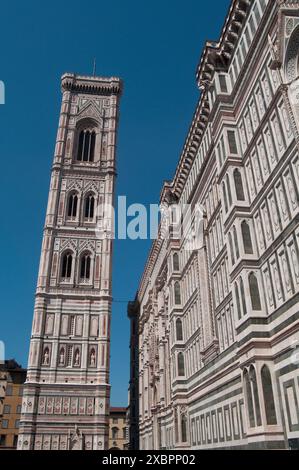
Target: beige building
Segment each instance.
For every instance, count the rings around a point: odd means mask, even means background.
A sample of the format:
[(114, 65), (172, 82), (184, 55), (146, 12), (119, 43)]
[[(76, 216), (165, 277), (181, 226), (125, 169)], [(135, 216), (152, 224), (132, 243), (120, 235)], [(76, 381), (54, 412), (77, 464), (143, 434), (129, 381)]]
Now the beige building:
[(116, 169), (116, 134), (118, 118), (118, 108), (122, 85), (120, 79), (71, 74), (67, 73), (61, 79), (62, 102), (55, 149), (37, 285), (27, 376), (24, 392), (18, 449), (53, 450), (79, 449), (98, 450), (108, 449), (110, 385), (109, 381), (110, 349), (111, 281), (112, 253), (111, 227), (103, 223), (105, 205), (113, 206)]
[(127, 426), (127, 408), (123, 407), (110, 407), (109, 426), (109, 450), (126, 450), (128, 441)]
[(4, 364), (0, 364), (0, 450), (9, 450), (16, 449), (18, 437), (22, 402), (23, 385), (26, 377), (26, 369), (24, 369), (14, 360), (7, 360)]
[(164, 184), (160, 201), (169, 206), (191, 204), (191, 213), (183, 233), (178, 233), (178, 219), (170, 219), (170, 227), (175, 235), (169, 239), (165, 238), (165, 221), (161, 224), (160, 235), (153, 244), (140, 284), (136, 301), (130, 305), (129, 314), (138, 322), (138, 386), (131, 386), (138, 394), (140, 449), (156, 449), (189, 448), (258, 449), (299, 448), (299, 363), (297, 349), (299, 345), (299, 226), (298, 221), (299, 153), (299, 2), (278, 0), (233, 0), (219, 40), (207, 43), (202, 54), (196, 76), (201, 92), (173, 181)]

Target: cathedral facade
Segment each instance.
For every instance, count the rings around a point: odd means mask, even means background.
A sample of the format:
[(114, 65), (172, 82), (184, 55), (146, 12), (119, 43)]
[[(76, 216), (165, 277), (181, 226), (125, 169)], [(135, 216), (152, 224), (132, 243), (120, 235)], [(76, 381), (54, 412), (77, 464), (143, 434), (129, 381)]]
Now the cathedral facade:
[[(130, 440), (139, 439), (140, 449), (244, 449), (262, 449), (299, 448), (299, 226), (299, 2), (278, 0), (233, 0), (218, 42), (207, 42), (202, 54), (196, 76), (201, 93), (173, 180), (164, 184), (161, 195), (161, 204), (188, 204), (191, 208), (189, 227), (183, 236), (164, 237), (162, 228), (152, 246), (135, 301), (129, 305), (129, 316), (132, 322), (131, 359), (133, 356), (130, 387), (130, 411), (135, 423)], [(198, 242), (195, 246), (189, 245), (194, 233)], [(174, 217), (170, 223), (174, 233), (177, 222)], [(201, 209), (200, 214), (195, 213), (198, 205)]]
[(109, 382), (109, 355), (110, 339), (112, 238), (102, 224), (105, 204), (113, 206), (116, 169), (115, 157), (119, 99), (122, 85), (120, 79), (64, 74), (61, 81), (62, 101), (51, 179), (37, 285), (27, 376), (24, 388), (18, 450), (108, 449), (110, 387)]

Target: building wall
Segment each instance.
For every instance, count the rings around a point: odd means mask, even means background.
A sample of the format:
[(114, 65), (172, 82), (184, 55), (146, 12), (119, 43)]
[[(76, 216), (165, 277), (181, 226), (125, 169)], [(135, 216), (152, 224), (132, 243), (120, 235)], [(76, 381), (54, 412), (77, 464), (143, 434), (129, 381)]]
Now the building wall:
[(109, 426), (109, 449), (114, 450), (125, 450), (127, 446), (128, 441), (127, 428), (126, 415), (127, 409), (119, 407), (110, 407)]
[(5, 450), (16, 449), (19, 430), (19, 425), (21, 413), (22, 399), (23, 386), (26, 376), (26, 371), (14, 361), (5, 361), (5, 363), (0, 366), (0, 388), (2, 392), (0, 400), (1, 403), (0, 408), (0, 450)]
[(116, 132), (118, 117), (118, 101), (121, 91), (121, 81), (116, 78), (88, 77), (65, 73), (62, 78), (62, 102), (51, 179), (38, 278), (26, 383), (24, 390), (23, 404), (18, 449), (107, 449), (108, 443), (109, 399), (110, 395), (109, 374), (109, 359), (111, 298), (112, 228), (103, 224), (105, 205), (113, 205), (114, 199)]
[[(165, 204), (190, 204), (192, 209), (184, 234), (167, 239), (163, 236), (163, 222), (148, 259), (138, 293), (139, 311), (139, 422), (140, 449), (179, 448), (280, 448), (299, 447), (299, 371), (294, 352), (298, 345), (299, 237), (298, 212), (299, 161), (298, 152), (299, 137), (298, 64), (299, 2), (256, 0), (248, 2), (232, 1), (228, 17), (218, 43), (207, 43), (197, 71), (197, 79), (201, 94), (173, 181), (164, 185), (160, 201)], [(172, 219), (172, 231), (177, 231), (176, 222)]]

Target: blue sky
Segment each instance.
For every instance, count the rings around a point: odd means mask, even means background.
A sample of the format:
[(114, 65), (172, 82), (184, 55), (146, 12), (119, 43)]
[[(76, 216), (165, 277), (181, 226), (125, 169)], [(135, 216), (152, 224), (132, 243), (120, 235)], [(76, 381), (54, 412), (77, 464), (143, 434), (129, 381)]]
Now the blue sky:
[[(34, 295), (48, 192), (50, 174), (60, 106), (60, 77), (65, 71), (91, 75), (93, 58), (97, 57), (97, 75), (120, 76), (124, 81), (124, 92), (121, 102), (118, 147), (118, 171), (117, 194), (127, 196), (128, 203), (139, 202), (144, 204), (157, 203), (163, 180), (172, 178), (199, 95), (195, 81), (195, 71), (205, 40), (218, 39), (230, 1), (168, 0), (158, 1), (116, 0), (109, 2), (103, 0), (44, 2), (29, 0), (25, 2), (4, 2), (1, 6), (0, 51), (0, 78), (6, 85), (6, 104), (0, 107), (0, 148), (1, 162), (0, 185), (2, 209), (1, 214), (0, 313), (0, 338), (6, 343), (6, 357), (12, 357), (26, 366), (32, 318)], [(129, 374), (129, 324), (126, 314), (126, 302), (134, 298), (150, 245), (149, 241), (122, 241), (115, 242), (113, 281), (113, 303), (111, 361), (112, 405), (126, 405)]]

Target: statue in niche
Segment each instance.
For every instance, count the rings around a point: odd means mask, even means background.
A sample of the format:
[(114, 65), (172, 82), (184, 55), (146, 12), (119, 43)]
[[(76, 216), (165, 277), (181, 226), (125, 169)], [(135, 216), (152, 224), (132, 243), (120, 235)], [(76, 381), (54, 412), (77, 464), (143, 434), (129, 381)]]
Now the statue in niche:
[(95, 366), (95, 362), (96, 358), (94, 349), (91, 350), (90, 359), (90, 366)]
[(49, 365), (49, 350), (47, 347), (44, 351), (43, 360), (43, 365)]
[(80, 364), (80, 353), (78, 349), (77, 348), (75, 355), (75, 366), (79, 366)]

